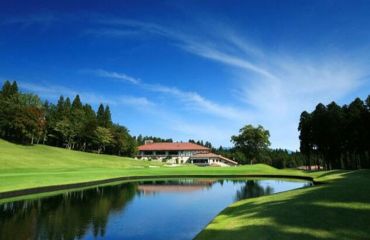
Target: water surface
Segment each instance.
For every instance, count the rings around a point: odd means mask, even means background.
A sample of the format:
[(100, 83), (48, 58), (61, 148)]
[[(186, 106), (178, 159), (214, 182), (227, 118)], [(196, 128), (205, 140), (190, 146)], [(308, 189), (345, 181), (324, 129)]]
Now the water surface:
[(68, 192), (59, 195), (37, 199), (6, 203), (0, 205), (0, 239), (4, 240), (11, 239), (126, 239), (191, 239), (207, 225), (219, 212), (230, 204), (238, 200), (281, 192), (311, 185), (311, 183), (299, 181), (277, 180), (247, 180), (206, 179), (180, 179), (134, 182), (102, 187), (98, 187), (81, 191)]

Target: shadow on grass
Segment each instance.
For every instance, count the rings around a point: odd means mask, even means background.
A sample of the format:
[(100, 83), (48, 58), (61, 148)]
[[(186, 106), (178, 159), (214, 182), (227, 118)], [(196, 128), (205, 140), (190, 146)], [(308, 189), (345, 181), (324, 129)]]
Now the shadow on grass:
[[(341, 178), (332, 180), (330, 184), (322, 185), (306, 189), (302, 189), (274, 195), (242, 201), (226, 209), (204, 230), (197, 237), (197, 239), (337, 239), (370, 239), (370, 170), (362, 170), (341, 174)], [(326, 173), (319, 177), (327, 176)], [(327, 174), (336, 174), (332, 172)]]
[[(323, 171), (322, 174), (317, 175), (317, 177), (317, 178), (321, 178), (333, 176), (342, 176), (348, 174), (352, 173), (351, 172), (343, 170), (333, 170), (331, 171)], [(320, 172), (316, 173), (318, 174)]]

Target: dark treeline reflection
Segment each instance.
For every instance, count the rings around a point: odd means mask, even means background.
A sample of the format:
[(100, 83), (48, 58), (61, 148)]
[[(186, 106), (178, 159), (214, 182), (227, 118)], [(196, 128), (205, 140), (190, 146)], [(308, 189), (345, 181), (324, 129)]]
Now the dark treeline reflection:
[(122, 211), (126, 204), (132, 200), (137, 191), (137, 183), (128, 183), (120, 185), (98, 188), (77, 192), (71, 192), (61, 195), (36, 200), (16, 202), (0, 205), (0, 239), (4, 240), (25, 239), (63, 239), (65, 240), (82, 238), (88, 229), (92, 230), (94, 236), (104, 236), (109, 214), (118, 211)]
[[(67, 240), (88, 238), (127, 239), (175, 239), (185, 231), (195, 235), (206, 224), (220, 211), (232, 202), (246, 198), (257, 197), (308, 185), (304, 183), (294, 183), (286, 181), (270, 180), (223, 179), (203, 178), (199, 179), (181, 179), (159, 180), (125, 183), (118, 185), (93, 188), (81, 191), (69, 192), (59, 195), (32, 200), (20, 201), (0, 204), (0, 240), (37, 239), (60, 239)], [(216, 199), (219, 204), (206, 204)], [(201, 220), (201, 224), (193, 219)], [(114, 218), (119, 215), (119, 219)]]
[(237, 201), (248, 198), (258, 197), (260, 196), (272, 194), (274, 191), (274, 189), (272, 187), (268, 186), (264, 188), (264, 187), (260, 185), (259, 181), (253, 180), (249, 180), (247, 181), (243, 181), (245, 182), (244, 186), (240, 187), (242, 188), (236, 192), (236, 197), (235, 197)]
[[(275, 189), (269, 185), (265, 186), (262, 186), (261, 182), (257, 180), (249, 180), (245, 181), (233, 181), (234, 183), (237, 182), (241, 183), (242, 182), (245, 184), (236, 192), (235, 201), (238, 201), (243, 199), (250, 198), (259, 197), (265, 195), (270, 195), (274, 193), (275, 193)], [(313, 185), (314, 184), (310, 182), (306, 182), (300, 187), (308, 187)], [(286, 181), (282, 181), (276, 180), (275, 183), (283, 183)], [(291, 189), (286, 189), (289, 190)]]

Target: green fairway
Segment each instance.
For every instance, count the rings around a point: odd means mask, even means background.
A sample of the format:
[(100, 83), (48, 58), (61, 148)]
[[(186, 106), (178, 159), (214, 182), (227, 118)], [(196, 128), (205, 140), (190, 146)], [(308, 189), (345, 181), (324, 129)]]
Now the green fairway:
[(259, 164), (250, 166), (228, 167), (224, 168), (216, 167), (201, 167), (191, 166), (169, 167), (157, 162), (145, 161), (113, 156), (92, 154), (41, 145), (31, 146), (16, 145), (0, 139), (0, 192), (46, 186), (93, 181), (111, 178), (129, 176), (213, 175), (264, 175), (295, 176), (309, 176), (318, 181), (326, 183), (318, 186), (267, 196), (239, 201), (230, 206), (218, 215), (196, 238), (201, 239), (367, 239), (370, 235), (370, 190), (370, 170), (318, 172), (309, 173), (297, 170), (279, 170), (266, 165)]
[(267, 196), (239, 201), (233, 204), (223, 211), (198, 235), (196, 239), (370, 239), (370, 170), (358, 170), (353, 172), (335, 171), (325, 173), (321, 172), (310, 174), (328, 184)]
[(146, 161), (129, 158), (88, 153), (41, 145), (27, 146), (17, 145), (0, 139), (0, 192), (38, 187), (91, 181), (126, 176), (156, 176), (179, 175), (221, 175), (244, 174), (277, 174), (302, 175), (303, 173), (299, 171), (287, 170), (278, 170), (266, 165), (257, 165), (225, 168), (213, 167), (208, 168), (193, 166), (169, 167), (154, 161)]

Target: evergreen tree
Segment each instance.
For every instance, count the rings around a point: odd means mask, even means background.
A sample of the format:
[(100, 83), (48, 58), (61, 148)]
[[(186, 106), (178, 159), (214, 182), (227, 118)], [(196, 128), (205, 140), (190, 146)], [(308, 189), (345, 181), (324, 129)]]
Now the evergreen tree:
[(93, 149), (94, 141), (96, 136), (95, 135), (95, 131), (98, 125), (97, 123), (96, 116), (95, 112), (89, 104), (85, 104), (83, 107), (84, 114), (83, 125), (80, 133), (81, 143), (80, 149), (84, 151), (89, 149)]
[(104, 110), (103, 118), (104, 120), (104, 124), (103, 126), (107, 128), (110, 128), (112, 126), (112, 122), (110, 109), (108, 105), (107, 104)]
[(105, 126), (105, 122), (104, 118), (105, 112), (104, 105), (102, 104), (100, 104), (97, 112), (97, 117), (96, 115), (98, 126), (104, 127)]
[(92, 151), (98, 149), (99, 153), (103, 152), (120, 155), (127, 155), (134, 156), (136, 149), (136, 141), (130, 135), (126, 127), (112, 124), (110, 107), (101, 105), (100, 104), (97, 115), (92, 107), (88, 104), (83, 105), (78, 94), (72, 101), (68, 98), (60, 97), (56, 104), (50, 103), (46, 101), (43, 104), (37, 95), (20, 93), (16, 82), (5, 81), (0, 92), (0, 137), (4, 138), (8, 140), (20, 143), (32, 144), (41, 142), (50, 145), (85, 151)]
[(68, 96), (65, 100), (64, 105), (64, 117), (68, 118), (70, 117), (71, 109), (71, 102), (69, 97)]
[(16, 81), (12, 81), (14, 82), (12, 83), (10, 89), (11, 95), (17, 94), (18, 92), (18, 86)]
[(300, 150), (309, 160), (313, 154), (316, 161), (316, 165), (324, 164), (327, 169), (334, 169), (343, 168), (347, 169), (370, 168), (370, 152), (369, 133), (370, 129), (369, 104), (369, 97), (364, 103), (361, 99), (357, 98), (348, 105), (340, 106), (333, 102), (326, 106), (320, 103), (312, 113), (303, 112), (299, 123), (300, 139)]
[(79, 95), (76, 95), (76, 96), (73, 101), (72, 104), (72, 110), (81, 110), (83, 106), (82, 105)]
[(3, 84), (1, 92), (1, 97), (4, 99), (8, 99), (14, 96), (14, 95), (18, 94), (18, 87), (16, 81), (13, 81), (11, 84), (8, 80)]

